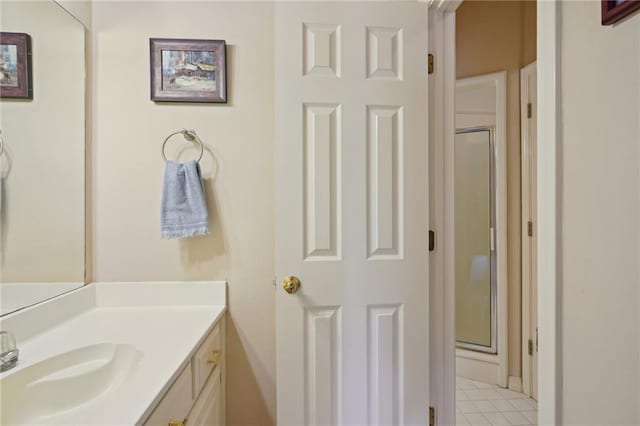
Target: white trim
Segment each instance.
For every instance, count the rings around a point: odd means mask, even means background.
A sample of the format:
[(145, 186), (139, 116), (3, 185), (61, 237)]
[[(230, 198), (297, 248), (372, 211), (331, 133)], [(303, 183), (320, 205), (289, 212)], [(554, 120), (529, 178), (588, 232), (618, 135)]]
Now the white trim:
[(533, 361), (528, 353), (528, 340), (533, 339), (531, 319), (531, 309), (537, 305), (530, 299), (531, 291), (531, 267), (530, 238), (528, 234), (528, 223), (533, 216), (531, 201), (532, 197), (530, 182), (530, 173), (531, 159), (530, 154), (531, 136), (528, 130), (530, 126), (524, 126), (528, 119), (527, 112), (527, 105), (530, 99), (529, 88), (529, 75), (536, 73), (536, 61), (521, 69), (520, 74), (520, 98), (521, 120), (521, 227), (522, 248), (521, 253), (522, 271), (522, 317), (521, 321), (522, 337), (521, 347), (522, 363), (522, 392), (530, 397), (532, 390), (530, 366)]
[(521, 377), (509, 376), (508, 386), (508, 390), (509, 389), (515, 392), (522, 392), (523, 390), (523, 383)]
[[(455, 88), (463, 88), (471, 86), (493, 84), (495, 88), (495, 142), (494, 149), (496, 172), (495, 187), (496, 203), (496, 235), (497, 245), (496, 249), (497, 265), (497, 301), (496, 305), (497, 325), (497, 355), (494, 355), (497, 360), (498, 366), (496, 382), (503, 387), (508, 387), (508, 286), (507, 263), (507, 167), (507, 103), (506, 84), (507, 74), (505, 70), (499, 72), (471, 77), (457, 80)], [(450, 167), (444, 171), (446, 179), (454, 180), (454, 168)], [(454, 266), (452, 262), (446, 273), (454, 278)], [(454, 239), (454, 233), (444, 234), (447, 241)]]
[(556, 161), (557, 139), (557, 76), (558, 67), (557, 56), (558, 37), (557, 33), (558, 15), (558, 2), (546, 0), (537, 2), (537, 100), (538, 104), (537, 113), (538, 118), (537, 135), (538, 144), (537, 181), (538, 202), (537, 211), (538, 222), (537, 233), (538, 245), (537, 249), (538, 305), (538, 340), (539, 344), (538, 363), (538, 387), (539, 403), (538, 422), (542, 425), (551, 425), (560, 424), (560, 389), (561, 375), (557, 342), (558, 319), (557, 280), (557, 255), (556, 251), (557, 235), (556, 230), (557, 222), (557, 165)]
[(456, 375), (463, 378), (499, 386), (498, 380), (499, 374), (499, 361), (497, 355), (458, 348), (456, 348)]
[(448, 12), (454, 12), (462, 4), (463, 0), (426, 0), (430, 11), (433, 12), (439, 12), (443, 13)]
[(430, 188), (432, 196), (430, 200), (430, 226), (436, 233), (435, 251), (430, 254), (430, 342), (431, 404), (436, 410), (436, 424), (441, 425), (455, 425), (455, 322), (454, 311), (455, 295), (453, 277), (446, 275), (446, 271), (453, 267), (454, 253), (453, 240), (447, 240), (444, 236), (453, 234), (453, 221), (445, 219), (453, 215), (452, 179), (448, 178), (444, 171), (453, 167), (453, 146), (455, 135), (455, 108), (454, 101), (456, 80), (455, 74), (455, 8), (451, 10), (431, 6), (429, 10), (429, 51), (435, 55), (435, 72), (429, 77), (430, 169)]

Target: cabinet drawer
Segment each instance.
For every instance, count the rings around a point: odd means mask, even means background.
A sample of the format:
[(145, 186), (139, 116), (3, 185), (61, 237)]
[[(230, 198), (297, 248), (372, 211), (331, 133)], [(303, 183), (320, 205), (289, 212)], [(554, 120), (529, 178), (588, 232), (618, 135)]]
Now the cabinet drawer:
[(209, 335), (193, 357), (192, 361), (193, 371), (193, 395), (194, 399), (197, 397), (212, 371), (222, 362), (222, 348), (221, 341), (220, 324), (218, 324)]
[(192, 406), (193, 401), (192, 390), (192, 371), (190, 363), (189, 363), (175, 381), (155, 409), (145, 424), (145, 426), (168, 426), (172, 420), (183, 421), (187, 416)]

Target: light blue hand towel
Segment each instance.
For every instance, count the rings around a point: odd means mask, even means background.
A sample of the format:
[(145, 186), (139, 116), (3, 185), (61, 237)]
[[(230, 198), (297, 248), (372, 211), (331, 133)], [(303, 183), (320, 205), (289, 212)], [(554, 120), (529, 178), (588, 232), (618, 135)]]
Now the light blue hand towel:
[(184, 238), (207, 234), (209, 233), (208, 222), (208, 215), (202, 179), (198, 162), (193, 160), (185, 163), (178, 163), (171, 161), (166, 161), (161, 209), (161, 237), (165, 239), (176, 238)]

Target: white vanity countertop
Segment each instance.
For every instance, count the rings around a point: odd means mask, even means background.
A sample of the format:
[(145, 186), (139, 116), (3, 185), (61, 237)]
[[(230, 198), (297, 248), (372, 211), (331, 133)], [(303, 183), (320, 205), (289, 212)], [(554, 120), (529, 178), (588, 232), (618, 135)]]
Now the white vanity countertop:
[[(122, 382), (85, 404), (50, 418), (34, 420), (40, 424), (71, 424), (132, 425), (144, 421), (163, 394), (225, 311), (226, 284), (222, 282), (177, 283), (103, 283), (91, 284), (68, 294), (75, 295), (75, 300), (63, 301), (64, 295), (45, 303), (58, 302), (57, 310), (65, 308), (65, 304), (74, 303), (72, 315), (66, 318), (48, 319), (54, 326), (24, 330), (16, 325), (20, 361), (18, 367), (1, 374), (0, 378), (13, 374), (37, 362), (74, 349), (98, 343), (132, 344), (137, 352), (137, 360)], [(16, 318), (1, 321), (3, 330), (11, 331), (9, 326), (20, 324)], [(76, 305), (93, 301), (93, 306), (86, 306), (84, 310)], [(94, 294), (75, 294), (84, 291)], [(35, 322), (43, 319), (46, 324), (47, 318), (38, 318)], [(39, 315), (27, 312), (30, 316)]]

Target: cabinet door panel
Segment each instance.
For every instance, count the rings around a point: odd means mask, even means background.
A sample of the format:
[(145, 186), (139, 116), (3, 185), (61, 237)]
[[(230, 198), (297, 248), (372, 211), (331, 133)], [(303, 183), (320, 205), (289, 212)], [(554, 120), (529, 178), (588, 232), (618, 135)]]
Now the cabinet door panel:
[(220, 368), (216, 368), (207, 381), (187, 418), (187, 424), (195, 426), (221, 426), (221, 395), (220, 391), (221, 387), (221, 383)]
[(167, 426), (171, 420), (175, 420), (182, 421), (188, 414), (193, 402), (192, 395), (192, 382), (191, 367), (190, 364), (185, 367), (183, 371), (170, 388), (158, 405), (145, 424), (145, 426)]
[(221, 363), (222, 355), (221, 328), (219, 323), (205, 340), (194, 356), (192, 362), (193, 368), (194, 398), (197, 398), (208, 377), (216, 366)]

